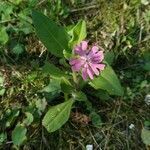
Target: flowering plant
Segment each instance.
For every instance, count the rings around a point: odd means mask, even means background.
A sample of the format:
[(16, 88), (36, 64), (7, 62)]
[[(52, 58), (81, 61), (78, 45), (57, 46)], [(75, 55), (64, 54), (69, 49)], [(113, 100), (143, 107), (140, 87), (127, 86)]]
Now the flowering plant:
[(86, 41), (82, 41), (80, 44), (75, 47), (74, 51), (76, 58), (71, 59), (70, 61), (70, 65), (72, 65), (72, 70), (76, 72), (80, 71), (81, 69), (82, 73), (83, 80), (86, 80), (88, 76), (93, 80), (94, 78), (94, 74), (98, 76), (100, 71), (104, 70), (105, 65), (104, 64), (100, 64), (101, 62), (104, 58), (103, 51), (99, 51), (99, 50), (98, 46), (94, 46), (90, 49), (86, 49), (88, 48), (88, 42)]
[[(71, 28), (64, 28), (58, 25), (50, 19), (37, 11), (33, 11), (33, 22), (38, 36), (49, 52), (55, 56), (56, 56), (59, 61), (58, 67), (54, 66), (54, 62), (46, 61), (42, 71), (50, 76), (50, 83), (41, 91), (44, 93), (49, 93), (48, 100), (59, 98), (60, 93), (64, 98), (64, 102), (54, 106), (50, 106), (49, 110), (45, 115), (42, 122), (43, 126), (50, 132), (53, 132), (60, 128), (63, 124), (64, 125), (69, 118), (72, 107), (78, 101), (83, 102), (87, 107), (87, 109), (90, 113), (91, 120), (94, 125), (99, 125), (100, 121), (100, 117), (92, 107), (89, 94), (84, 90), (88, 87), (90, 91), (95, 91), (91, 95), (101, 99), (101, 95), (105, 96), (112, 95), (123, 96), (123, 90), (117, 77), (110, 65), (106, 60), (104, 56), (104, 51), (97, 44), (90, 46), (89, 45), (88, 41), (85, 41), (86, 35), (86, 25), (85, 21), (79, 21), (76, 25)], [(97, 119), (92, 119), (96, 116)], [(59, 64), (62, 68), (60, 70)]]

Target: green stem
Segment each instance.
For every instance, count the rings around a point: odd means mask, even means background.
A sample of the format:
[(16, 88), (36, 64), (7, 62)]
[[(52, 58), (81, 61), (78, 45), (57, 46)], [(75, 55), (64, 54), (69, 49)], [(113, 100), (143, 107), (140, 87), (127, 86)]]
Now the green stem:
[(73, 72), (73, 80), (77, 85), (78, 83), (77, 76), (75, 72)]
[(68, 100), (68, 94), (64, 93), (65, 102), (66, 101)]

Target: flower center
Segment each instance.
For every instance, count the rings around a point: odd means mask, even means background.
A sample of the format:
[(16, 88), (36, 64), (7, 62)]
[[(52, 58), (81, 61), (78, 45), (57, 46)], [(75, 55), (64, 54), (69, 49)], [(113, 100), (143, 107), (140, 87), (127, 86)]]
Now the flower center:
[(91, 60), (91, 58), (87, 55), (85, 55), (80, 58), (86, 62), (84, 63), (89, 63)]

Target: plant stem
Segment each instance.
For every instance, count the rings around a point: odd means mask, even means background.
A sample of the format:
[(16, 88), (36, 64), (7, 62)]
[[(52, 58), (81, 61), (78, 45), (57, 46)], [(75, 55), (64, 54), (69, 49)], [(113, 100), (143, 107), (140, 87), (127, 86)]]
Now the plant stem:
[(68, 94), (64, 93), (65, 102), (66, 101), (68, 100)]
[(77, 85), (78, 83), (77, 76), (75, 72), (73, 72), (73, 80)]

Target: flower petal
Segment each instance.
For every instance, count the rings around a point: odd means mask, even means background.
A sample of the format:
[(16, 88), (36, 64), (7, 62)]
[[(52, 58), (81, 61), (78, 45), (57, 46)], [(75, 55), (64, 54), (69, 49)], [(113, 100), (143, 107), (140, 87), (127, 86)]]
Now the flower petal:
[(95, 64), (96, 68), (98, 68), (100, 70), (104, 70), (105, 66), (105, 64)]
[(90, 62), (90, 66), (92, 70), (94, 73), (94, 74), (99, 75), (99, 71), (95, 65), (96, 64), (91, 64)]
[(69, 63), (72, 67), (72, 70), (75, 71), (80, 71), (81, 69), (82, 75), (83, 80), (85, 80), (89, 77), (91, 79), (95, 78), (94, 77), (94, 75), (99, 75), (101, 70), (104, 70), (105, 64), (100, 64), (100, 62), (104, 59), (104, 55), (102, 49), (95, 45), (90, 49), (88, 49), (88, 42), (86, 41), (82, 41), (81, 43), (74, 48), (74, 53), (77, 57), (70, 60)]
[(79, 60), (77, 59), (70, 59), (69, 64), (72, 65), (76, 65), (74, 64), (78, 63)]
[(99, 47), (97, 46), (93, 46), (92, 49), (92, 51), (96, 53), (99, 49)]
[(100, 63), (100, 57), (95, 57), (91, 59), (91, 61), (93, 64), (97, 64)]
[(104, 56), (103, 51), (98, 51), (98, 52), (95, 56), (96, 58), (96, 56), (100, 57), (100, 63), (104, 58)]
[(88, 57), (92, 57), (90, 58), (100, 56), (98, 53), (99, 51), (98, 52), (99, 48), (97, 46), (93, 46), (88, 55)]
[(71, 67), (73, 71), (77, 71), (76, 72), (80, 70), (80, 67), (76, 65), (75, 65)]
[(83, 41), (78, 45), (74, 48), (75, 55), (76, 54), (82, 56), (86, 54), (86, 51), (88, 46), (88, 42), (87, 41)]
[(74, 71), (79, 71), (84, 63), (85, 63), (85, 61), (81, 59), (76, 59), (75, 63), (73, 64), (72, 69)]
[(84, 67), (82, 70), (82, 76), (83, 80), (86, 80), (88, 76), (87, 71), (86, 67), (85, 69)]
[(99, 51), (91, 57), (91, 62), (95, 64), (96, 63), (100, 63), (104, 58), (103, 51)]
[(92, 81), (94, 77), (92, 76), (94, 75), (93, 72), (90, 67), (87, 67), (87, 73), (91, 80), (92, 78)]
[(81, 47), (83, 51), (87, 50), (88, 44), (88, 42), (86, 41), (82, 41), (81, 43)]
[(75, 54), (76, 54), (80, 55), (82, 52), (82, 50), (81, 45), (80, 47), (79, 45), (75, 47), (74, 50)]

